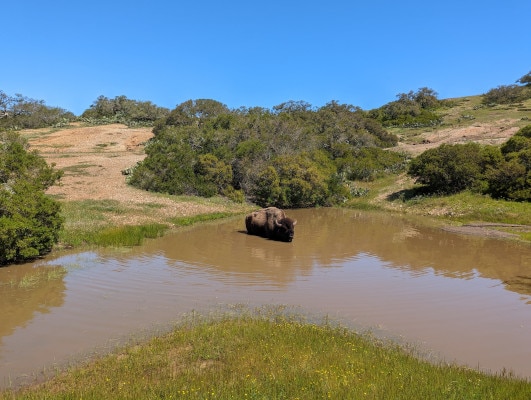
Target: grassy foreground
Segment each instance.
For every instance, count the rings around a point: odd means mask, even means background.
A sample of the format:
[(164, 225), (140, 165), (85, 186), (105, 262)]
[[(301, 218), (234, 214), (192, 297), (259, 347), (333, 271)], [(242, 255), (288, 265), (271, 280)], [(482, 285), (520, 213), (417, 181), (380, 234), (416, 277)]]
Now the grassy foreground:
[(196, 315), (187, 319), (169, 333), (129, 347), (61, 374), (45, 383), (16, 392), (6, 391), (0, 393), (0, 399), (303, 399), (529, 399), (531, 383), (508, 376), (503, 377), (487, 375), (465, 368), (440, 364), (436, 365), (420, 360), (408, 351), (394, 344), (382, 342), (366, 334), (361, 335), (342, 327), (304, 322), (300, 317), (288, 316), (278, 311), (202, 318)]

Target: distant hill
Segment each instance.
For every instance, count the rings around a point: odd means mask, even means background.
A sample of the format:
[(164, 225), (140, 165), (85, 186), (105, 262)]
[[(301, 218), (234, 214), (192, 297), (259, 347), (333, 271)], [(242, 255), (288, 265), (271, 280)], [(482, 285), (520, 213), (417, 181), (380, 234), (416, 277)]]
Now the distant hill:
[(414, 155), (419, 154), (429, 148), (436, 147), (443, 143), (464, 143), (472, 141), (484, 144), (498, 145), (506, 141), (517, 131), (524, 126), (531, 124), (531, 99), (516, 104), (489, 106), (482, 105), (482, 96), (470, 96), (445, 100), (451, 106), (438, 109), (436, 113), (442, 117), (443, 123), (432, 127), (418, 128), (388, 128), (389, 132), (395, 134), (400, 138), (397, 148)]

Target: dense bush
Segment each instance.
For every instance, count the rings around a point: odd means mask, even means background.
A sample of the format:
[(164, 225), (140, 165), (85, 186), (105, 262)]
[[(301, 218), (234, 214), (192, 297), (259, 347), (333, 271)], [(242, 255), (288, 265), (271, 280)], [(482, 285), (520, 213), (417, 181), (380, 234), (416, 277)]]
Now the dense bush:
[(502, 159), (499, 149), (491, 146), (486, 148), (471, 142), (472, 143), (451, 145), (444, 144), (436, 148), (427, 150), (412, 160), (409, 165), (408, 174), (416, 178), (417, 182), (425, 185), (433, 192), (443, 194), (455, 193), (467, 189), (481, 191), (485, 190), (487, 183), (485, 175), (487, 168), (497, 168)]
[(104, 96), (99, 96), (88, 109), (82, 113), (81, 118), (87, 122), (95, 124), (122, 123), (131, 126), (153, 126), (155, 121), (168, 116), (169, 110), (163, 107), (159, 107), (148, 101), (138, 101), (129, 99), (123, 95), (110, 99)]
[(513, 84), (511, 85), (502, 85), (495, 88), (491, 89), (483, 95), (482, 102), (487, 105), (498, 104), (506, 104), (517, 103), (525, 100), (531, 97), (531, 92), (530, 88)]
[(500, 148), (495, 146), (484, 146), (474, 143), (451, 145), (446, 144), (426, 151), (412, 160), (409, 166), (408, 174), (416, 178), (418, 182), (426, 185), (427, 189), (435, 193), (454, 193), (467, 189), (489, 194), (493, 197), (517, 201), (531, 201), (531, 124), (520, 130)]
[(387, 132), (382, 125), (357, 107), (331, 102), (316, 110), (306, 103), (289, 101), (269, 110), (261, 108), (230, 110), (223, 104), (215, 101), (202, 99), (183, 103), (170, 112), (166, 119), (158, 122), (154, 129), (155, 136), (146, 148), (147, 158), (134, 169), (130, 179), (130, 184), (144, 189), (175, 194), (191, 194), (205, 196), (220, 194), (236, 199), (246, 198), (260, 205), (274, 205), (287, 208), (334, 204), (350, 198), (349, 180), (357, 179), (371, 180), (385, 172), (397, 172), (404, 169), (405, 157), (381, 148), (396, 145), (397, 137)]
[(492, 168), (487, 171), (487, 176), (489, 183), (489, 187), (488, 191), (493, 197), (519, 201), (531, 201), (531, 124), (521, 129), (501, 147), (501, 152), (505, 160), (496, 168)]
[(347, 152), (343, 156), (336, 159), (336, 164), (338, 168), (338, 172), (345, 175), (348, 180), (369, 181), (382, 177), (386, 175), (400, 172), (404, 170), (406, 166), (408, 158), (405, 154), (389, 151), (374, 147), (366, 147)]
[(531, 98), (531, 71), (516, 81), (519, 85), (515, 84), (507, 85), (501, 85), (496, 88), (491, 89), (483, 95), (482, 102), (487, 105), (506, 104), (517, 103)]
[(442, 119), (433, 111), (442, 104), (437, 98), (437, 93), (431, 89), (424, 87), (415, 92), (411, 91), (407, 94), (403, 93), (397, 95), (398, 99), (370, 112), (370, 115), (381, 122), (385, 127), (421, 127), (432, 126), (440, 124)]
[(49, 252), (58, 239), (58, 235), (63, 223), (58, 203), (45, 195), (45, 190), (56, 182), (61, 177), (61, 172), (55, 170), (53, 165), (49, 167), (43, 158), (36, 153), (28, 151), (28, 145), (21, 137), (14, 133), (0, 132), (0, 265), (32, 259)]

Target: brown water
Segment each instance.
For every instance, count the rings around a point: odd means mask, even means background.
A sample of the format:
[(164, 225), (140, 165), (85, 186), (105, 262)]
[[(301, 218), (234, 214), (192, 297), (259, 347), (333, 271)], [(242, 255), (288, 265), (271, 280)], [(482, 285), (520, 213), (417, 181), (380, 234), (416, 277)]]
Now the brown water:
[[(71, 360), (73, 356), (112, 346), (116, 341), (175, 322), (183, 313), (231, 304), (273, 304), (292, 305), (315, 314), (326, 314), (360, 329), (373, 329), (390, 337), (400, 337), (447, 360), (495, 372), (506, 368), (531, 379), (531, 247), (501, 240), (457, 235), (384, 214), (332, 209), (294, 210), (288, 214), (298, 220), (293, 243), (276, 242), (245, 234), (243, 218), (207, 224), (182, 231), (128, 250), (101, 250), (53, 256), (35, 263), (0, 269), (0, 387), (29, 381), (42, 369)], [(44, 272), (61, 266), (67, 274), (44, 280)]]

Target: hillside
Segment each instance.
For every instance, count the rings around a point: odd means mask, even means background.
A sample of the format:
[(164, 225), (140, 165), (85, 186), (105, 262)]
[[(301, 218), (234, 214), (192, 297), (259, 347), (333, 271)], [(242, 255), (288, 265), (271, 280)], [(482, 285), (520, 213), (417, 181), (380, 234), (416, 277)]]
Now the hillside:
[[(145, 157), (143, 144), (152, 137), (151, 128), (128, 128), (124, 125), (117, 124), (98, 126), (86, 126), (76, 124), (64, 129), (44, 129), (22, 131), (23, 135), (27, 137), (32, 148), (36, 149), (50, 162), (66, 172), (59, 185), (51, 188), (47, 192), (63, 202), (97, 201), (110, 203), (124, 211), (107, 214), (114, 224), (135, 224), (149, 222), (166, 222), (169, 217), (187, 216), (220, 211), (242, 211), (248, 209), (248, 205), (236, 205), (232, 203), (192, 198), (167, 196), (144, 191), (127, 185), (122, 171), (133, 166)], [(444, 143), (462, 143), (470, 141), (488, 144), (500, 144), (507, 140), (520, 128), (528, 124), (531, 117), (531, 100), (516, 106), (500, 106), (489, 108), (480, 105), (481, 96), (453, 99), (453, 106), (439, 111), (443, 118), (443, 124), (433, 128), (395, 128), (389, 129), (401, 139), (395, 149), (415, 155)], [(394, 205), (386, 204), (387, 196), (412, 184), (410, 179), (402, 178), (385, 188), (376, 199), (383, 208), (397, 209)]]
[(438, 127), (413, 129), (407, 128), (401, 128), (389, 129), (400, 137), (398, 148), (413, 155), (417, 155), (430, 148), (436, 147), (444, 143), (453, 144), (458, 143), (475, 142), (483, 144), (498, 145), (506, 141), (517, 131), (522, 127), (531, 123), (531, 99), (517, 105), (500, 105), (493, 107), (486, 107), (481, 104), (481, 96), (473, 96), (464, 98), (448, 99), (454, 103), (453, 107), (437, 111), (443, 118), (443, 123)]

